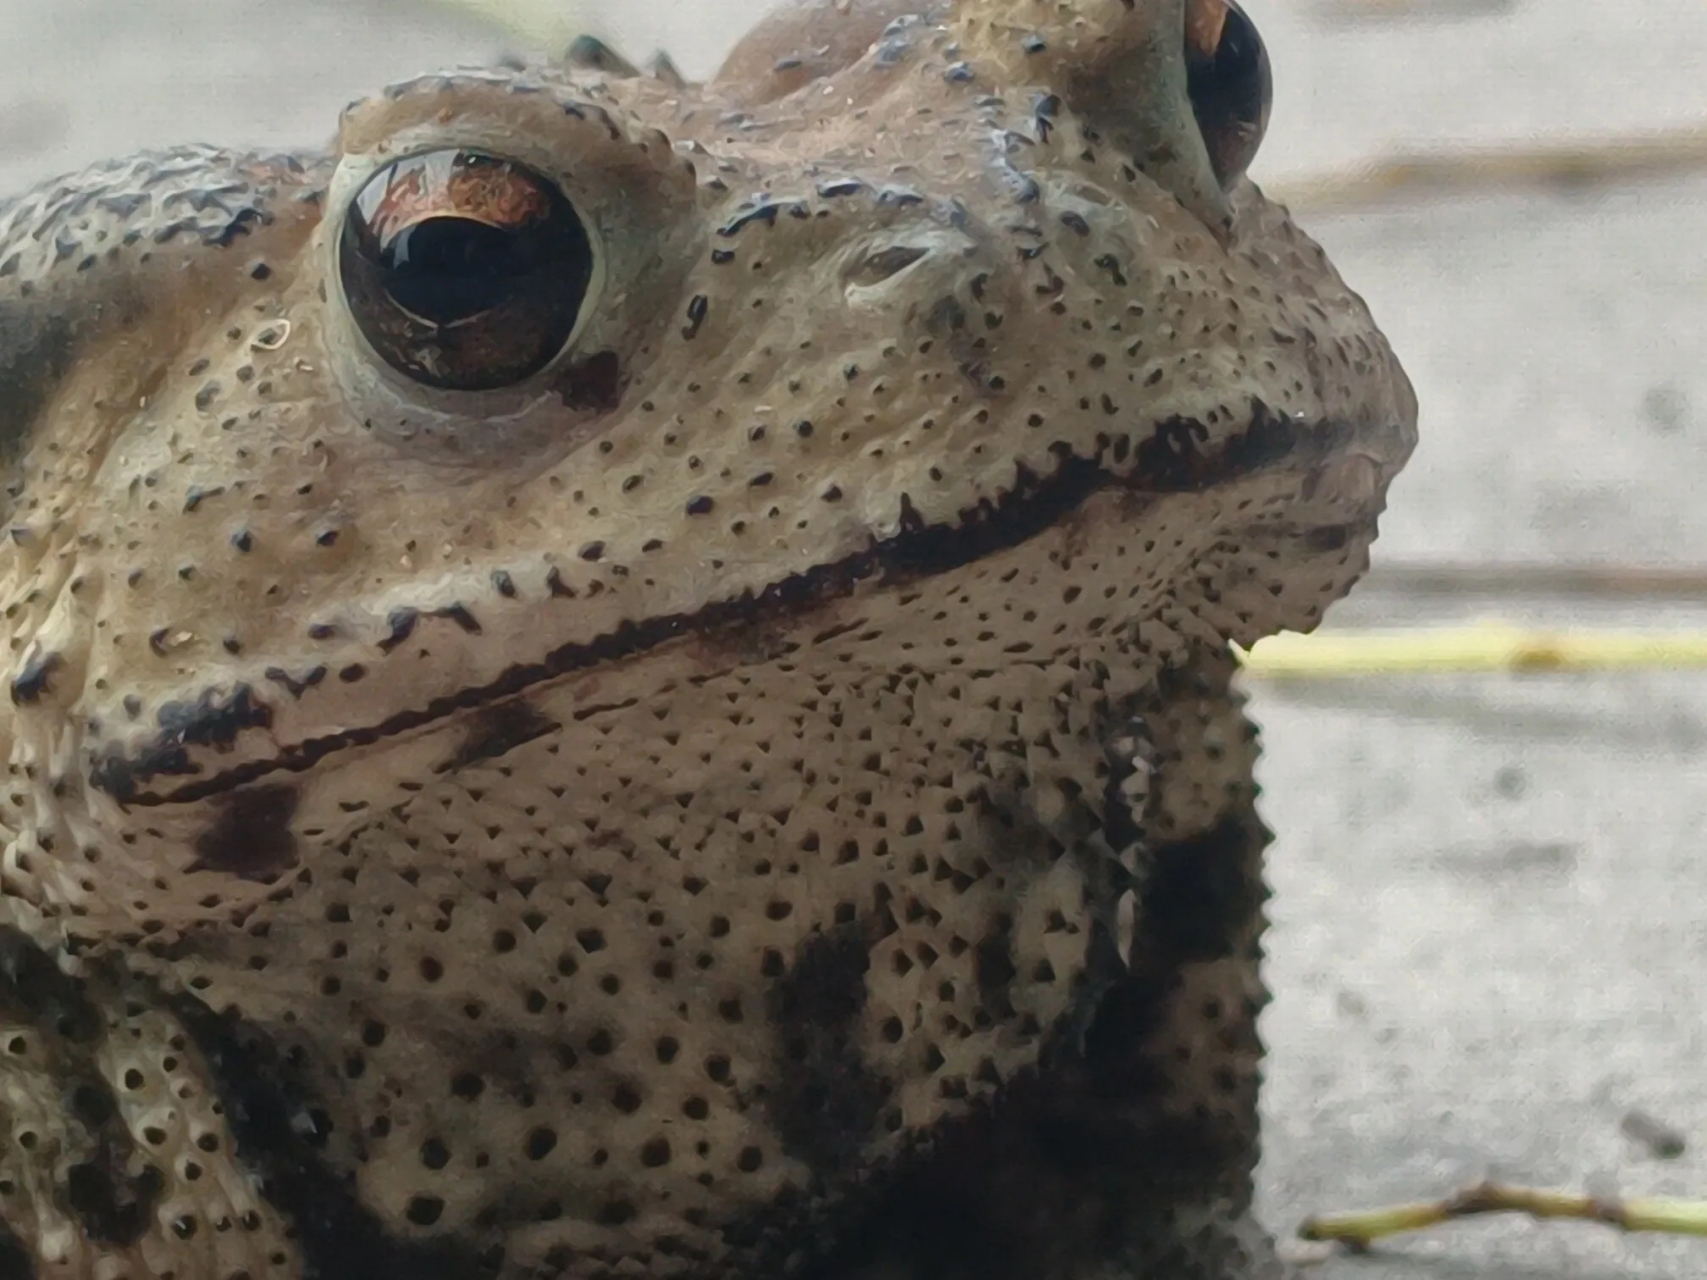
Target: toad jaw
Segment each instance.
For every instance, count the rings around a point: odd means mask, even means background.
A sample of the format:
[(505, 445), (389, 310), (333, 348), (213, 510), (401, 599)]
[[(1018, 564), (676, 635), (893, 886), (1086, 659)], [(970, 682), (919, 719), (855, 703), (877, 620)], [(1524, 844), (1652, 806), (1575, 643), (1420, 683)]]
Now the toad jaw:
[[(517, 663), (494, 681), (394, 713), (376, 724), (344, 728), (296, 743), (272, 743), (273, 707), (249, 684), (208, 689), (191, 702), (169, 703), (159, 712), (159, 734), (134, 749), (117, 744), (95, 745), (92, 785), (123, 804), (147, 807), (205, 800), (276, 775), (308, 771), (334, 755), (511, 703), (532, 688), (610, 664), (635, 663), (662, 646), (754, 629), (788, 635), (765, 653), (768, 659), (806, 660), (801, 652), (842, 628), (828, 621), (832, 605), (883, 589), (919, 598), (977, 561), (1006, 553), (1025, 554), (1025, 544), (1049, 530), (1093, 542), (1107, 504), (1092, 512), (1093, 499), (1120, 494), (1149, 498), (1234, 486), (1271, 468), (1316, 473), (1359, 433), (1345, 424), (1310, 424), (1282, 419), (1254, 401), (1247, 428), (1210, 457), (1196, 451), (1203, 427), (1178, 418), (1160, 424), (1133, 450), (1126, 435), (1110, 443), (1105, 458), (1065, 458), (1047, 478), (1020, 471), (1012, 488), (951, 524), (925, 525), (903, 495), (902, 529), (865, 550), (728, 600), (712, 600), (697, 610), (627, 623), (607, 634), (558, 646), (536, 661)], [(1369, 454), (1358, 454), (1367, 464), (1349, 468), (1357, 477), (1314, 535), (1320, 539), (1371, 519), (1378, 466)], [(243, 734), (252, 732), (273, 751), (228, 768), (218, 768)], [(392, 633), (375, 648), (395, 647), (398, 631), (413, 632), (430, 613), (412, 610), (392, 614)], [(479, 634), (480, 626), (466, 610), (440, 609), (436, 615), (462, 631)], [(324, 683), (324, 673), (290, 684), (297, 700), (314, 696)], [(915, 648), (910, 661), (929, 663), (929, 653)], [(1115, 519), (1126, 524), (1130, 504), (1120, 504)]]

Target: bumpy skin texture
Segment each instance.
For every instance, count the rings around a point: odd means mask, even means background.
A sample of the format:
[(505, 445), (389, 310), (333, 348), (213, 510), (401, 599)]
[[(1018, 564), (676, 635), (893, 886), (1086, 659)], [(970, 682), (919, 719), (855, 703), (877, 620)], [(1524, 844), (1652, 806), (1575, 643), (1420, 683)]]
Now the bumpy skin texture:
[[(349, 111), (334, 156), (258, 157), (191, 148), (101, 167), (0, 205), (0, 423), (13, 468), (0, 586), (12, 665), (0, 807), (0, 1272), (52, 1277), (696, 1276), (1264, 1277), (1276, 1264), (1247, 1211), (1255, 1156), (1263, 830), (1254, 813), (1253, 735), (1230, 688), (1229, 644), (1313, 624), (1363, 569), (1385, 490), (1415, 439), (1411, 390), (1364, 308), (1311, 243), (1247, 181), (1216, 187), (1181, 88), (1179, 0), (963, 0), (958, 8), (824, 4), (773, 19), (703, 88), (601, 66), (508, 68), (419, 79)], [(388, 157), (448, 145), (510, 156), (555, 179), (596, 232), (603, 282), (568, 353), (518, 389), (432, 393), (382, 367), (347, 314), (332, 255), (349, 198)]]

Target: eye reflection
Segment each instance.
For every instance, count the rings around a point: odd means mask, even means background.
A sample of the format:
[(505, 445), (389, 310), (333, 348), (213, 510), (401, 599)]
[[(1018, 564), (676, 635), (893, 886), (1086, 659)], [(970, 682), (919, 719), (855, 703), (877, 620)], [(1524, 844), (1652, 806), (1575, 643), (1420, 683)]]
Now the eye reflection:
[(594, 263), (591, 235), (572, 205), (549, 179), (513, 161), (467, 150), (438, 150), (396, 160), (372, 175), (346, 212), (338, 252), (339, 274), (352, 317), (377, 354), (396, 370), (424, 385), (451, 390), (490, 390), (518, 383), (545, 367), (563, 350), (588, 302)]
[(1266, 131), (1272, 100), (1272, 74), (1267, 52), (1254, 24), (1235, 0), (1186, 0), (1186, 53), (1188, 92), (1218, 180), (1226, 187), (1244, 173), (1255, 157)]

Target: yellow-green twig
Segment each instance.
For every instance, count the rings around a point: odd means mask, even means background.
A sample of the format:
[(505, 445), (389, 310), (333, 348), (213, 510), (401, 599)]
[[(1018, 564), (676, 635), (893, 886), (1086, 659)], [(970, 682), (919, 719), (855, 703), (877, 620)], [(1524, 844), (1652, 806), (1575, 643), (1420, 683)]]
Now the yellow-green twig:
[(1354, 1249), (1365, 1249), (1378, 1240), (1472, 1216), (1499, 1213), (1523, 1213), (1539, 1219), (1569, 1219), (1602, 1223), (1629, 1232), (1647, 1232), (1707, 1236), (1707, 1201), (1660, 1198), (1619, 1199), (1485, 1182), (1435, 1202), (1391, 1206), (1363, 1212), (1315, 1216), (1300, 1225), (1299, 1234), (1304, 1240), (1336, 1242)]
[(1240, 656), (1245, 670), (1254, 677), (1277, 680), (1396, 674), (1532, 672), (1698, 668), (1707, 666), (1707, 634), (1692, 631), (1604, 632), (1575, 629), (1550, 630), (1493, 623), (1468, 626), (1387, 631), (1327, 631), (1308, 636), (1288, 632), (1263, 640)]

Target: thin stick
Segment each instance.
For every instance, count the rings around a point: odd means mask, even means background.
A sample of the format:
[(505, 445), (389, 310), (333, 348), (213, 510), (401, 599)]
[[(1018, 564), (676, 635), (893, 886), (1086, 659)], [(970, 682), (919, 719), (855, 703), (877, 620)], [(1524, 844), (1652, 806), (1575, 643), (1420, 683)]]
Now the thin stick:
[(1365, 578), (1362, 589), (1419, 594), (1465, 595), (1490, 594), (1574, 595), (1602, 598), (1676, 598), (1707, 603), (1707, 566), (1622, 564), (1614, 562), (1566, 563), (1411, 561), (1380, 558)]
[(1378, 157), (1342, 172), (1272, 180), (1264, 184), (1272, 196), (1296, 208), (1339, 209), (1503, 189), (1541, 188), (1580, 190), (1635, 180), (1646, 180), (1707, 168), (1707, 127), (1695, 125), (1618, 137), (1586, 138), (1539, 144), (1516, 143), (1485, 149), (1470, 148)]
[(1602, 1223), (1624, 1231), (1707, 1236), (1707, 1201), (1658, 1198), (1620, 1199), (1484, 1182), (1440, 1201), (1393, 1206), (1356, 1213), (1313, 1216), (1300, 1225), (1299, 1236), (1306, 1241), (1334, 1242), (1360, 1252), (1379, 1240), (1472, 1216), (1500, 1213), (1523, 1213), (1538, 1219), (1567, 1219)]

